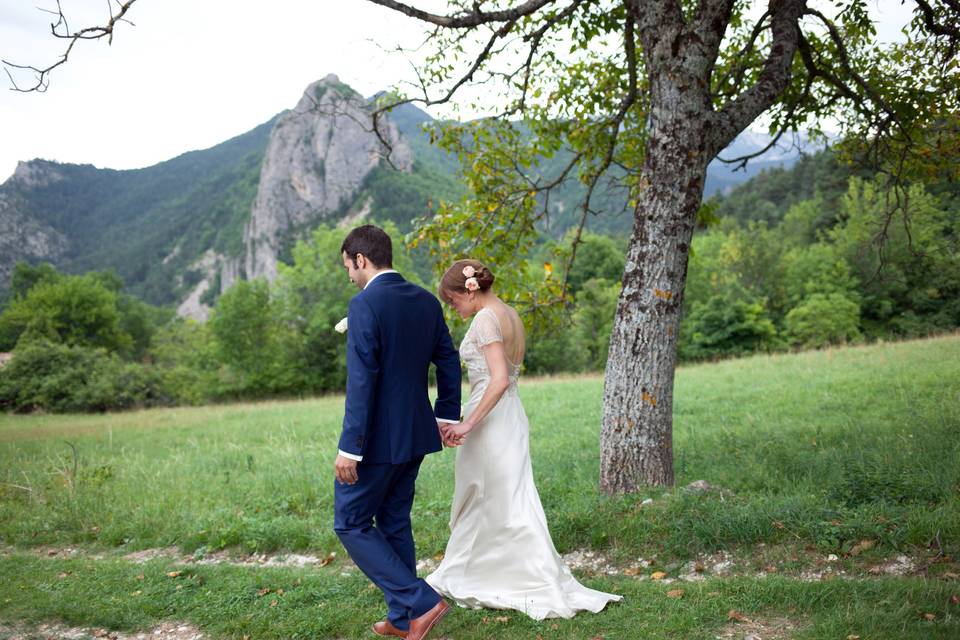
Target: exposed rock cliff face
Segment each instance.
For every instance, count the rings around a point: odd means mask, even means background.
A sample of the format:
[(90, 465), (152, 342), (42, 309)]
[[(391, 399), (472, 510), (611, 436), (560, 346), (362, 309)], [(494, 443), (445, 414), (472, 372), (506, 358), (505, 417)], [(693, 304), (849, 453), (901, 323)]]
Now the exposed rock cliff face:
[[(246, 278), (265, 277), (272, 280), (276, 276), (278, 256), (282, 248), (281, 244), (289, 233), (310, 223), (328, 222), (342, 216), (354, 201), (365, 177), (382, 161), (379, 139), (371, 132), (370, 111), (364, 98), (339, 81), (334, 74), (307, 87), (295, 109), (281, 116), (273, 129), (261, 171), (258, 191), (244, 235), (246, 250), (244, 269)], [(394, 125), (387, 122), (386, 137), (392, 146), (391, 161), (399, 169), (409, 171), (413, 163), (412, 153)], [(221, 276), (221, 285), (225, 290), (228, 278)]]
[[(260, 174), (258, 189), (244, 233), (245, 256), (234, 258), (209, 250), (189, 265), (189, 270), (203, 274), (177, 309), (179, 315), (206, 321), (210, 313), (211, 287), (219, 295), (229, 289), (237, 280), (264, 277), (272, 281), (276, 276), (279, 255), (295, 234), (320, 222), (357, 222), (369, 212), (369, 202), (358, 201), (364, 178), (383, 161), (381, 144), (371, 130), (371, 118), (367, 101), (332, 74), (308, 87), (294, 109), (280, 116), (271, 132)], [(412, 152), (393, 124), (387, 120), (384, 129), (391, 146), (391, 161), (399, 170), (410, 171), (413, 164)]]
[(27, 260), (34, 262), (40, 260), (56, 261), (66, 253), (69, 244), (67, 238), (57, 230), (29, 216), (29, 205), (22, 195), (39, 186), (45, 186), (60, 180), (60, 176), (48, 162), (19, 162), (14, 174), (3, 186), (0, 196), (0, 283), (8, 283), (16, 261)]
[(12, 176), (6, 185), (25, 192), (39, 187), (45, 187), (63, 180), (63, 176), (56, 168), (56, 163), (42, 160), (25, 161), (19, 162)]
[(177, 310), (178, 315), (206, 322), (212, 309), (202, 301), (209, 288), (214, 285), (217, 269), (222, 267), (226, 260), (211, 250), (207, 250), (199, 259), (191, 265), (192, 269), (199, 270), (203, 273), (203, 277), (193, 288), (186, 299), (179, 304)]

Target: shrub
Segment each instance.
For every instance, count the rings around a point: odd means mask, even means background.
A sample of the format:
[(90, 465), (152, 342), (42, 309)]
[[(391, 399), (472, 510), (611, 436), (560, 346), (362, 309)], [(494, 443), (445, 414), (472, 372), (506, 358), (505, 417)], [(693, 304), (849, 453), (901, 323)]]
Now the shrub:
[(841, 294), (813, 294), (788, 313), (785, 319), (786, 334), (791, 344), (798, 346), (816, 348), (854, 340), (860, 337), (859, 325), (860, 309), (859, 305)]
[(764, 298), (754, 298), (742, 287), (732, 285), (724, 293), (711, 296), (706, 302), (694, 303), (690, 312), (681, 325), (680, 358), (695, 360), (738, 355), (775, 348), (779, 345), (774, 325), (767, 312)]
[(0, 409), (22, 412), (40, 409), (52, 412), (104, 411), (160, 404), (166, 401), (158, 391), (158, 377), (151, 367), (122, 361), (114, 354), (108, 353), (105, 349), (66, 345), (45, 341), (38, 341), (21, 345), (15, 350), (13, 359), (0, 371)]

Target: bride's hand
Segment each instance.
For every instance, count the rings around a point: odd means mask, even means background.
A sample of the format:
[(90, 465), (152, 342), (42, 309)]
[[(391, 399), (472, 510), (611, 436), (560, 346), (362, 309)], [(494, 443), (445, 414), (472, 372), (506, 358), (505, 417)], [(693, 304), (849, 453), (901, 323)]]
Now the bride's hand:
[(462, 445), (464, 440), (469, 433), (474, 429), (475, 425), (469, 422), (463, 422), (454, 424), (447, 424), (441, 427), (441, 429), (445, 443), (451, 443), (447, 446), (457, 446)]
[(449, 431), (450, 427), (452, 427), (454, 423), (440, 422), (438, 420), (438, 430), (443, 446), (450, 448), (458, 446), (460, 444), (452, 439), (452, 435)]
[(437, 421), (438, 431), (443, 447), (452, 447), (456, 446), (451, 440), (447, 432), (447, 428), (452, 425), (449, 423)]

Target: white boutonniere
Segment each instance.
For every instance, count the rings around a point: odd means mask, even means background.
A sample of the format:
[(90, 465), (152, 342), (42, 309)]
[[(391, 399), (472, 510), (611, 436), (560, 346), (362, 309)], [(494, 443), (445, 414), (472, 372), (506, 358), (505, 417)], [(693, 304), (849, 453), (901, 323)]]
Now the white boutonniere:
[(345, 333), (348, 328), (348, 318), (344, 318), (335, 325), (334, 329), (339, 333)]

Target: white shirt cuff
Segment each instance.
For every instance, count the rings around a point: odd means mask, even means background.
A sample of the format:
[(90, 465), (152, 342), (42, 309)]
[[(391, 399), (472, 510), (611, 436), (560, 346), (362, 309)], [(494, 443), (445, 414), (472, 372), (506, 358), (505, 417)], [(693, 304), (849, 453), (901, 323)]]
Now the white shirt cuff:
[(362, 461), (362, 456), (346, 452), (338, 449), (338, 453), (342, 456), (349, 459), (356, 461)]
[(461, 421), (457, 420), (454, 420), (441, 418), (437, 417), (435, 421), (440, 422), (451, 424), (457, 424)]

